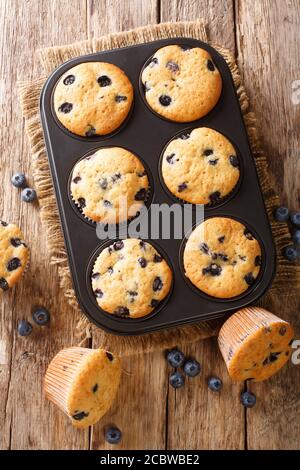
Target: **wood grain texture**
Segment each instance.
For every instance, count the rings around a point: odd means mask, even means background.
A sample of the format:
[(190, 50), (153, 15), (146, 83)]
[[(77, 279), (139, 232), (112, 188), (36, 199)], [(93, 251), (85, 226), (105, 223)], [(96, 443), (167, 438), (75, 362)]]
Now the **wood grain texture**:
[[(300, 125), (300, 98), (293, 97), (293, 83), (300, 79), (300, 58), (299, 54), (300, 42), (300, 0), (283, 1), (279, 0), (244, 0), (236, 3), (236, 20), (238, 59), (243, 75), (245, 85), (250, 97), (251, 106), (258, 118), (258, 125), (269, 160), (269, 165), (276, 179), (278, 191), (281, 196), (282, 202), (292, 209), (299, 209), (300, 195), (300, 154), (299, 147)], [(299, 420), (300, 406), (299, 386), (300, 380), (300, 367), (290, 364), (288, 368), (265, 383), (251, 385), (251, 389), (257, 394), (259, 404), (253, 409), (247, 411), (247, 445), (249, 449), (300, 449), (300, 424)], [(292, 302), (283, 303), (281, 298), (273, 299), (273, 303), (268, 305), (269, 310), (290, 321), (296, 326), (296, 338), (299, 338), (300, 328), (300, 296)]]
[[(42, 391), (43, 376), (50, 358), (65, 345), (77, 344), (74, 336), (76, 321), (58, 285), (57, 273), (55, 267), (49, 265), (49, 257), (41, 224), (37, 205), (21, 203), (20, 192), (11, 186), (10, 179), (13, 172), (22, 170), (28, 175), (29, 185), (33, 184), (30, 169), (29, 151), (17, 96), (16, 81), (21, 80), (29, 80), (40, 73), (40, 68), (34, 58), (34, 50), (39, 46), (73, 41), (75, 37), (83, 40), (86, 36), (86, 4), (81, 1), (42, 1), (36, 2), (20, 0), (16, 1), (2, 0), (0, 11), (0, 35), (1, 51), (0, 62), (1, 94), (0, 136), (1, 174), (0, 218), (19, 224), (31, 249), (31, 267), (24, 279), (15, 289), (2, 296), (0, 305), (1, 337), (1, 350), (0, 381), (1, 393), (0, 408), (1, 433), (0, 446), (5, 449), (62, 448), (88, 448), (88, 431), (82, 433), (73, 430), (64, 417), (45, 400)], [(34, 335), (28, 338), (20, 338), (16, 333), (17, 322), (22, 318), (29, 319), (33, 305), (46, 305), (52, 314), (50, 327), (35, 328)]]

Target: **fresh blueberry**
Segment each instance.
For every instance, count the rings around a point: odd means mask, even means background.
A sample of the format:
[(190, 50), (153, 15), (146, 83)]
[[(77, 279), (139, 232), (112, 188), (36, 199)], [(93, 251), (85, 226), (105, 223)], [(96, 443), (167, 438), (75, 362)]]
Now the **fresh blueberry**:
[(221, 390), (223, 385), (223, 383), (221, 379), (217, 377), (210, 377), (208, 380), (208, 385), (209, 389), (215, 392), (217, 392)]
[(37, 195), (35, 190), (31, 188), (24, 188), (21, 195), (23, 201), (28, 203), (32, 202), (36, 199)]
[(201, 371), (201, 367), (198, 361), (194, 359), (193, 360), (189, 360), (185, 362), (183, 369), (185, 374), (189, 377), (193, 377), (197, 376), (200, 372)]
[(66, 114), (71, 112), (73, 108), (73, 104), (71, 103), (65, 102), (63, 103), (59, 106), (58, 111), (63, 113)]
[(185, 359), (183, 352), (177, 349), (172, 349), (174, 350), (170, 350), (167, 354), (167, 360), (171, 366), (175, 368), (180, 367), (183, 363)]
[(18, 334), (21, 336), (29, 336), (32, 332), (32, 325), (27, 321), (23, 320), (19, 322), (18, 327)]
[(179, 388), (181, 388), (185, 383), (185, 379), (183, 375), (179, 372), (175, 372), (171, 374), (169, 380), (171, 386), (176, 389)]
[(100, 87), (103, 87), (110, 86), (112, 82), (110, 78), (108, 76), (104, 75), (103, 75), (99, 77), (98, 77), (97, 81)]
[(296, 245), (300, 245), (300, 229), (299, 229), (295, 231), (293, 235), (293, 240)]
[(50, 315), (47, 309), (46, 308), (41, 306), (42, 307), (37, 307), (35, 311), (33, 312), (32, 316), (33, 320), (37, 325), (42, 326), (47, 325), (50, 319)]
[(284, 257), (290, 261), (296, 261), (296, 260), (299, 255), (298, 251), (296, 247), (292, 245), (291, 245), (284, 248), (283, 253)]
[(166, 95), (162, 95), (159, 97), (159, 101), (162, 106), (168, 106), (170, 105), (172, 100), (170, 96)]
[(256, 405), (256, 397), (253, 393), (246, 391), (241, 394), (241, 402), (246, 408), (250, 408)]
[(105, 439), (108, 443), (112, 444), (116, 444), (119, 443), (122, 437), (122, 432), (118, 428), (114, 426), (110, 426), (105, 429)]
[(66, 77), (65, 78), (63, 81), (64, 85), (68, 86), (74, 83), (75, 79), (75, 76), (71, 74), (72, 75), (69, 75)]
[(22, 188), (25, 186), (26, 182), (26, 178), (24, 174), (22, 173), (17, 173), (12, 176), (11, 181), (13, 185), (14, 186), (18, 188)]
[(275, 220), (279, 222), (283, 222), (287, 221), (289, 217), (289, 213), (288, 208), (281, 206), (283, 207), (278, 207), (274, 212), (274, 216)]
[(300, 212), (295, 212), (290, 215), (290, 219), (293, 225), (297, 227), (300, 227)]

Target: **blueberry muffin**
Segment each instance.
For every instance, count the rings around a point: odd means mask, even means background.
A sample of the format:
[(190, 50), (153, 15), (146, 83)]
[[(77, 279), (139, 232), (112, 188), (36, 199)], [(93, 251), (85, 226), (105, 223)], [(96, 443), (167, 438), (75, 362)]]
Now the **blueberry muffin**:
[(22, 276), (28, 265), (29, 261), (29, 249), (23, 240), (23, 236), (21, 230), (16, 225), (7, 223), (3, 221), (0, 221), (0, 293), (7, 290), (16, 284)]
[(191, 282), (199, 289), (209, 295), (219, 298), (230, 298), (241, 294), (254, 284), (260, 270), (261, 262), (261, 249), (259, 244), (252, 233), (241, 223), (229, 218), (223, 217), (212, 217), (199, 224), (193, 231), (189, 237), (185, 246), (183, 258), (185, 273)]
[(92, 276), (92, 288), (99, 306), (107, 312), (116, 316), (124, 318), (136, 318), (145, 316), (155, 309), (170, 291), (172, 280), (172, 273), (170, 268), (167, 263), (151, 244), (138, 239), (128, 239), (117, 241), (102, 251), (98, 257), (94, 266)]
[(121, 371), (121, 366), (120, 361), (115, 355), (102, 349), (98, 349), (94, 350), (80, 347), (72, 347), (60, 351), (52, 360), (46, 372), (45, 379), (45, 391), (46, 397), (62, 410), (71, 420), (74, 427), (79, 428), (85, 428), (94, 424), (108, 411), (116, 395), (120, 381)]
[(238, 182), (240, 174), (239, 167), (239, 159), (234, 148), (227, 138), (213, 129), (202, 127), (183, 134), (169, 143), (163, 155), (162, 162), (162, 174), (164, 182), (172, 194), (181, 199), (190, 203), (199, 204), (209, 204), (219, 202), (231, 192)]
[(207, 114), (217, 103), (221, 94), (222, 84), (221, 76), (210, 55), (207, 51), (199, 47), (191, 48), (181, 47), (177, 45), (172, 45), (161, 48), (155, 53), (150, 62), (145, 68), (142, 73), (142, 80), (145, 90), (145, 97), (150, 107), (156, 112), (167, 119), (178, 122), (190, 122), (199, 119)]
[(219, 346), (227, 367), (230, 376), (233, 380), (240, 381), (250, 380), (259, 381), (265, 380), (273, 375), (281, 369), (290, 358), (292, 350), (291, 345), (293, 341), (294, 333), (292, 326), (287, 322), (281, 319), (264, 309), (259, 307), (248, 307), (237, 312), (228, 319), (221, 328), (218, 339)]
[(98, 150), (93, 154), (79, 161), (74, 167), (71, 180), (71, 195), (75, 203), (86, 217), (95, 222), (108, 223), (120, 223), (135, 216), (141, 209), (147, 197), (149, 189), (149, 181), (144, 167), (139, 159), (133, 154), (124, 148), (116, 147), (102, 148)]
[(128, 78), (122, 70), (113, 64), (101, 62), (87, 62), (74, 66), (62, 75), (57, 84), (54, 93), (54, 107), (57, 118), (65, 128), (77, 135), (89, 137), (96, 135), (105, 135), (110, 133), (117, 129), (123, 122), (126, 118), (130, 110), (133, 99), (133, 88), (131, 83)]

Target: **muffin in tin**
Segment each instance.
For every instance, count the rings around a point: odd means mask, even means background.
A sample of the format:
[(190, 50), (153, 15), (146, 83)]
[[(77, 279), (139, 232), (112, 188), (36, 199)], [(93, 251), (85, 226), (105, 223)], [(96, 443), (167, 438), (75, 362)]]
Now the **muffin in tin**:
[(260, 244), (248, 228), (238, 221), (225, 217), (212, 217), (199, 224), (192, 232), (187, 241), (184, 249), (183, 260), (185, 274), (190, 281), (199, 289), (203, 292), (213, 297), (226, 299), (237, 296), (245, 292), (248, 288), (254, 284), (260, 272), (262, 256)]
[(101, 251), (94, 265), (92, 275), (92, 289), (95, 295), (98, 305), (105, 311), (118, 317), (125, 318), (135, 318), (142, 317), (152, 312), (168, 294), (171, 288), (172, 280), (172, 272), (168, 264), (163, 258), (161, 254), (149, 243), (139, 239), (133, 239), (119, 240)]
[(220, 133), (212, 129), (203, 127), (193, 129), (191, 132), (185, 133), (174, 139), (168, 144), (163, 154), (161, 168), (163, 180), (169, 191), (175, 196), (187, 202), (195, 204), (215, 204), (221, 202), (225, 197), (229, 195), (238, 183), (240, 176), (240, 162), (236, 151), (228, 139)]
[(55, 113), (57, 118), (64, 127), (73, 133), (80, 136), (91, 137), (95, 135), (107, 135), (119, 128), (126, 118), (131, 108), (133, 100), (133, 88), (131, 82), (123, 71), (115, 65), (103, 62), (84, 62), (73, 67), (63, 74), (60, 78), (55, 88), (53, 99)]
[(30, 256), (29, 249), (23, 239), (23, 235), (18, 226), (0, 220), (0, 294), (5, 291), (13, 287), (22, 277), (29, 265), (29, 258)]
[(71, 196), (75, 203), (80, 209), (85, 217), (94, 222), (99, 222), (105, 224), (111, 224), (120, 223), (133, 218), (141, 209), (149, 193), (149, 180), (145, 169), (139, 158), (129, 151), (120, 147), (108, 147), (99, 149), (94, 153), (80, 160), (75, 166), (72, 173), (70, 186)]
[(190, 48), (182, 47), (178, 45), (169, 45), (160, 49), (154, 54), (149, 63), (144, 69), (142, 73), (141, 79), (145, 89), (145, 98), (150, 107), (157, 113), (167, 119), (178, 122), (190, 122), (199, 119), (204, 116), (215, 107), (220, 97), (222, 88), (222, 79), (219, 71), (214, 63), (210, 54), (204, 49), (198, 47)]

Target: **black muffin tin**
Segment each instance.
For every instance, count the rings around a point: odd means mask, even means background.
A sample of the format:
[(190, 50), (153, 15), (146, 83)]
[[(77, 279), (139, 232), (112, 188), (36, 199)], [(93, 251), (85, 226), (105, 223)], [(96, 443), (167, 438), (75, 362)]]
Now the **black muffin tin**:
[[(176, 38), (163, 40), (84, 56), (68, 61), (54, 71), (47, 81), (42, 91), (40, 104), (41, 116), (48, 155), (74, 286), (79, 304), (88, 318), (98, 326), (116, 334), (129, 335), (140, 334), (170, 327), (212, 319), (241, 308), (256, 301), (269, 287), (275, 272), (275, 251), (270, 227), (266, 212), (253, 157), (251, 152), (241, 111), (229, 68), (221, 55), (208, 44), (190, 38)], [(176, 200), (164, 186), (160, 173), (160, 157), (167, 143), (177, 134), (202, 126), (211, 127), (228, 137), (235, 147), (241, 162), (241, 177), (237, 187), (228, 198), (217, 205), (205, 208), (205, 218), (215, 216), (231, 217), (245, 224), (260, 241), (262, 250), (262, 267), (258, 278), (254, 285), (238, 297), (224, 300), (211, 297), (198, 290), (185, 277), (182, 264), (182, 256), (185, 240), (171, 239), (148, 240), (158, 249), (170, 264), (174, 277), (171, 292), (155, 311), (147, 316), (137, 319), (118, 318), (101, 310), (97, 304), (90, 285), (90, 276), (95, 259), (101, 250), (112, 241), (100, 240), (96, 237), (96, 225), (85, 220), (69, 198), (69, 178), (75, 163), (85, 155), (100, 147), (113, 146), (125, 147), (141, 158), (150, 173), (151, 195), (148, 203), (160, 203), (173, 204)], [(173, 44), (192, 47), (202, 47), (210, 53), (222, 76), (223, 88), (219, 102), (208, 115), (191, 123), (177, 123), (166, 120), (152, 111), (146, 103), (140, 77), (141, 71), (150, 58), (159, 48)], [(77, 64), (91, 61), (103, 61), (112, 63), (124, 70), (134, 87), (134, 106), (124, 124), (109, 136), (87, 138), (74, 135), (61, 126), (55, 117), (53, 109), (52, 96), (56, 84), (61, 75)]]

